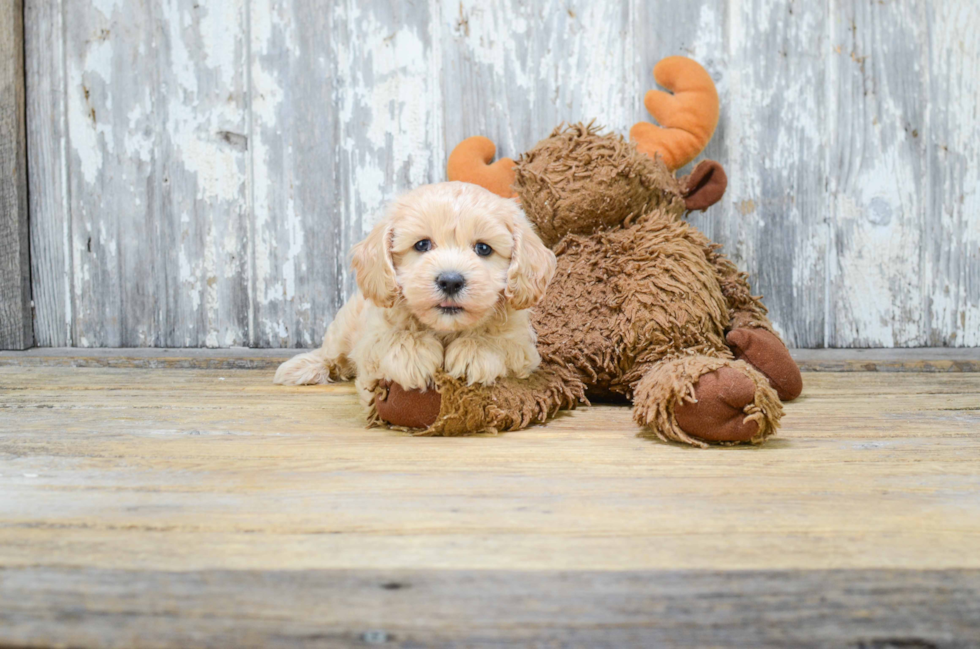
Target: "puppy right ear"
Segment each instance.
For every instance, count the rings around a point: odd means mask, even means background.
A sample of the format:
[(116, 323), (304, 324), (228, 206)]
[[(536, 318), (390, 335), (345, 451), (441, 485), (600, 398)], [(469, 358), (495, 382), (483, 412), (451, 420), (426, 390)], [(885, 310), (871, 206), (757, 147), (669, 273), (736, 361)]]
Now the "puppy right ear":
[(352, 253), (352, 266), (355, 272), (356, 281), (364, 297), (383, 308), (389, 308), (395, 304), (399, 289), (396, 279), (391, 251), (393, 232), (393, 225), (386, 219), (378, 224), (364, 240), (354, 246)]

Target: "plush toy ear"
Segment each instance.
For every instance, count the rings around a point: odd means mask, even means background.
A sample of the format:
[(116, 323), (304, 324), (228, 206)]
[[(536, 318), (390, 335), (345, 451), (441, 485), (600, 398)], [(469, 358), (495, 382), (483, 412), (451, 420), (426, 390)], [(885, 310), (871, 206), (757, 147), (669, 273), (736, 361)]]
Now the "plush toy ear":
[(370, 300), (380, 307), (388, 308), (394, 305), (397, 298), (399, 289), (396, 279), (391, 253), (393, 226), (388, 220), (378, 223), (364, 240), (354, 246), (352, 253), (352, 265), (355, 272), (357, 284), (365, 298)]
[(714, 161), (706, 160), (699, 163), (690, 175), (681, 180), (683, 194), (687, 210), (692, 211), (698, 210), (702, 211), (721, 200), (727, 187), (727, 176), (721, 164)]
[(514, 241), (507, 278), (507, 286), (505, 290), (505, 296), (513, 308), (519, 310), (530, 308), (543, 298), (549, 284), (555, 273), (557, 264), (555, 254), (546, 247), (534, 231), (524, 215), (520, 214), (515, 223), (513, 234)]

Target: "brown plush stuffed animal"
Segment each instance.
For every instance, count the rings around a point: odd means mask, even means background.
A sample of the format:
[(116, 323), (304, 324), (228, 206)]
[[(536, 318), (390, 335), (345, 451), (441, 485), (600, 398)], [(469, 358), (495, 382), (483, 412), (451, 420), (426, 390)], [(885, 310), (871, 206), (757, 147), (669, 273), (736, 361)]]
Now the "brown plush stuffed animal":
[(717, 162), (703, 161), (686, 178), (676, 179), (673, 171), (691, 161), (709, 142), (719, 118), (718, 96), (711, 78), (699, 64), (680, 56), (662, 60), (653, 71), (657, 81), (675, 94), (651, 90), (644, 103), (663, 128), (642, 122), (631, 129), (632, 143), (582, 124), (560, 127), (515, 162), (506, 158), (490, 165), (496, 147), (484, 137), (470, 138), (459, 145), (449, 158), (448, 178), (477, 183), (503, 196), (514, 196), (558, 258), (558, 273), (533, 315), (543, 365), (530, 379), (504, 379), (491, 386), (469, 386), (440, 375), (435, 390), (406, 392), (396, 384), (378, 385), (375, 402), (376, 419), (430, 436), (519, 429), (590, 399), (633, 400), (635, 421), (660, 438), (702, 446), (708, 443), (762, 442), (776, 431), (782, 412), (781, 400), (792, 400), (803, 390), (799, 369), (774, 331), (759, 298), (751, 296), (747, 279), (708, 239), (682, 219), (688, 211), (705, 209), (722, 198), (728, 180)]

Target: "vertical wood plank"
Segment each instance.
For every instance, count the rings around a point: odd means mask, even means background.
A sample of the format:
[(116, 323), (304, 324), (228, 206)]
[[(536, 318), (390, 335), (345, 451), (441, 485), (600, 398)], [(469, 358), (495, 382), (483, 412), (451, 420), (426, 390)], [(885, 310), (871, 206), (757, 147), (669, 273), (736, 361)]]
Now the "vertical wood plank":
[(825, 347), (826, 253), (829, 233), (825, 210), (827, 174), (826, 145), (828, 136), (825, 70), (828, 54), (828, 13), (824, 3), (776, 0), (740, 0), (727, 3), (727, 68), (723, 106), (725, 160), (730, 182), (714, 238), (724, 245), (738, 265), (749, 274), (754, 293), (763, 295), (773, 322), (790, 346)]
[(348, 271), (348, 252), (378, 217), (385, 204), (398, 193), (417, 185), (442, 179), (443, 154), (438, 49), (433, 44), (431, 8), (403, 3), (311, 0), (258, 0), (251, 5), (251, 80), (253, 91), (254, 288), (255, 345), (262, 346), (317, 346), (330, 319), (354, 286)]
[(28, 171), (30, 210), (32, 291), (35, 308), (34, 324), (36, 344), (43, 347), (63, 347), (72, 345), (71, 224), (68, 199), (66, 150), (67, 142), (65, 102), (63, 3), (59, 0), (25, 0), (26, 83), (28, 138)]
[(80, 346), (227, 346), (247, 343), (247, 260), (245, 0), (223, 0), (207, 3), (184, 0), (144, 3), (82, 0), (66, 4), (67, 110), (70, 174), (74, 308), (74, 343)]
[(333, 50), (338, 37), (333, 3), (284, 0), (260, 0), (250, 4), (250, 69), (252, 130), (252, 197), (253, 201), (251, 305), (254, 328), (251, 343), (261, 347), (316, 346), (338, 303), (338, 287), (345, 251), (341, 249), (345, 227), (339, 202), (337, 165), (338, 121), (334, 85), (338, 77)]
[(597, 123), (622, 134), (635, 122), (643, 97), (638, 98), (637, 53), (629, 1), (593, 3), (587, 1), (526, 3), (517, 0), (467, 1), (445, 0), (442, 5), (443, 60), (446, 153), (467, 136), (484, 135), (497, 143), (498, 155), (515, 157), (548, 135), (559, 123), (597, 119)]
[(23, 0), (8, 0), (0, 6), (0, 349), (24, 349), (33, 346), (33, 332), (31, 306), (28, 213), (24, 69), (23, 12)]
[(928, 57), (929, 44), (925, 4), (913, 2), (871, 3), (855, 0), (832, 0), (831, 34), (832, 56), (828, 67), (830, 112), (827, 127), (830, 138), (829, 183), (834, 234), (829, 264), (828, 346), (920, 346), (927, 343), (928, 319), (922, 281), (929, 262), (925, 246), (927, 197)]
[(948, 0), (944, 2), (927, 3), (929, 34), (928, 116), (929, 127), (924, 136), (928, 146), (928, 172), (924, 179), (927, 192), (926, 210), (922, 226), (925, 240), (925, 273), (922, 289), (928, 316), (929, 334), (923, 343), (934, 346), (980, 346), (980, 38), (980, 9), (973, 0)]

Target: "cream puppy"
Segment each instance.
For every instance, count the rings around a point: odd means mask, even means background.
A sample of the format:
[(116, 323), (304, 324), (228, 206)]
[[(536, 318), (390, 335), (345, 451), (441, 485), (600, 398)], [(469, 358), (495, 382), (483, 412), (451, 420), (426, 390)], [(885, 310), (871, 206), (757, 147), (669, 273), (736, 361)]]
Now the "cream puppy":
[(326, 333), (321, 349), (294, 357), (277, 368), (274, 383), (289, 385), (326, 383), (354, 378), (363, 402), (369, 404), (378, 380), (391, 379), (406, 389), (431, 388), (437, 369), (471, 383), (489, 384), (504, 376), (527, 377), (540, 362), (527, 309), (542, 298), (557, 266), (554, 254), (543, 245), (517, 204), (470, 183), (448, 182), (419, 187), (394, 202), (381, 222), (352, 250), (352, 263), (359, 290), (338, 313)]

